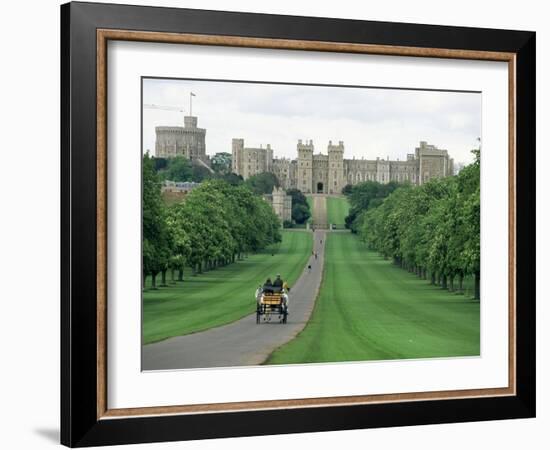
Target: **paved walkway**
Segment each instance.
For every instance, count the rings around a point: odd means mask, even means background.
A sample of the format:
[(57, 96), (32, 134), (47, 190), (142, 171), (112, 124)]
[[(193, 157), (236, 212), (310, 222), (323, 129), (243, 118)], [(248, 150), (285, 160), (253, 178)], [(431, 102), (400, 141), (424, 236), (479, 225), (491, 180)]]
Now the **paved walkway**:
[(328, 228), (327, 211), (327, 206), (326, 195), (313, 195), (313, 225), (314, 229), (324, 229)]
[[(305, 326), (310, 317), (321, 282), (323, 272), (325, 241), (325, 230), (318, 230), (312, 233), (314, 240), (314, 250), (318, 256), (316, 260), (312, 255), (310, 261), (312, 268), (310, 273), (306, 267), (294, 286), (290, 286), (289, 313), (287, 325), (276, 322), (256, 324), (256, 313), (252, 314), (230, 324), (193, 334), (172, 338), (156, 343), (142, 346), (142, 370), (157, 370), (255, 365), (262, 364), (275, 349), (293, 339)], [(250, 287), (250, 299), (253, 303), (255, 286)]]

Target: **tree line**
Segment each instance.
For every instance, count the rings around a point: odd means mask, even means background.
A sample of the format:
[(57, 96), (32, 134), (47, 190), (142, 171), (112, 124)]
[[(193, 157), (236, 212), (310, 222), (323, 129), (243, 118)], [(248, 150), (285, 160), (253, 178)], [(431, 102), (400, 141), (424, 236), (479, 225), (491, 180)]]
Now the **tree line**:
[(405, 184), (389, 186), (384, 190), (374, 182), (367, 182), (352, 188), (348, 195), (351, 205), (350, 226), (370, 247), (388, 258), (392, 258), (394, 263), (420, 277), (451, 291), (463, 292), (463, 279), (469, 275), (474, 276), (474, 297), (479, 300), (480, 294), (480, 170), (479, 151), (475, 151), (475, 162), (467, 166), (456, 176), (434, 179), (420, 186)]
[(143, 283), (147, 276), (151, 276), (152, 288), (156, 287), (156, 277), (161, 274), (161, 283), (166, 285), (166, 274), (170, 271), (174, 280), (176, 271), (178, 280), (183, 281), (183, 269), (188, 266), (196, 274), (235, 262), (247, 253), (257, 251), (270, 245), (281, 241), (280, 222), (270, 205), (243, 183), (233, 185), (221, 179), (211, 179), (204, 181), (187, 195), (184, 201), (168, 206), (164, 205), (161, 195), (161, 179), (157, 173), (154, 159), (145, 154), (143, 158), (142, 171), (143, 192), (142, 197), (142, 253)]
[[(211, 160), (213, 173), (201, 165), (195, 164), (183, 156), (168, 158), (151, 157), (154, 168), (160, 180), (168, 180), (178, 182), (201, 182), (214, 179), (223, 180), (232, 185), (236, 186), (244, 183), (255, 195), (271, 194), (274, 188), (281, 186), (275, 173), (265, 172), (249, 177), (244, 181), (242, 177), (231, 172), (231, 153), (216, 153)], [(305, 196), (297, 189), (289, 189), (286, 193), (292, 197), (292, 220), (297, 224), (304, 224), (311, 215), (310, 209)], [(294, 224), (285, 222), (284, 227), (290, 227)]]

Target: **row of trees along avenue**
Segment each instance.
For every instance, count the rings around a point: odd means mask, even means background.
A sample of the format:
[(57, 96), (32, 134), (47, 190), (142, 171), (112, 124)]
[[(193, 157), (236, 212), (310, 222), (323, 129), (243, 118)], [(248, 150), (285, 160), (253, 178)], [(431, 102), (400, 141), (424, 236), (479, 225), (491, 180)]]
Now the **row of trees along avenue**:
[(281, 241), (280, 222), (270, 205), (243, 183), (233, 185), (222, 179), (213, 179), (204, 181), (186, 196), (185, 201), (165, 207), (161, 195), (161, 180), (155, 169), (154, 159), (147, 154), (143, 158), (143, 187), (142, 222), (143, 238), (142, 263), (144, 284), (146, 276), (151, 276), (152, 287), (156, 287), (156, 277), (161, 274), (161, 283), (166, 285), (166, 274), (169, 270), (173, 276), (177, 270), (179, 280), (183, 281), (183, 271), (186, 266), (191, 268), (195, 274), (234, 262), (248, 253), (256, 251)]
[(458, 175), (432, 180), (420, 186), (413, 186), (409, 184), (390, 184), (384, 186), (374, 182), (366, 182), (349, 189), (347, 195), (351, 205), (348, 226), (364, 240), (370, 248), (380, 252), (384, 257), (392, 258), (395, 264), (445, 289), (463, 293), (463, 279), (469, 275), (474, 277), (474, 297), (479, 300), (480, 272), (480, 172), (479, 151), (475, 149), (475, 162), (462, 169)]

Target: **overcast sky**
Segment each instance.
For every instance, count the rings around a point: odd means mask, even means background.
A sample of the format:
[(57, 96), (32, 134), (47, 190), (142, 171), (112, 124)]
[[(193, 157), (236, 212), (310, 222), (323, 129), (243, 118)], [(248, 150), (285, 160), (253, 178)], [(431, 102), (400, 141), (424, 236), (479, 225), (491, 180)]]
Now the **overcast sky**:
[[(319, 86), (306, 86), (248, 83), (152, 79), (144, 79), (143, 84), (143, 104), (165, 106), (182, 107), (187, 116), (189, 112), (189, 93), (193, 91), (193, 115), (198, 116), (198, 126), (206, 129), (206, 153), (212, 155), (218, 152), (231, 152), (231, 139), (236, 137), (245, 139), (245, 147), (258, 147), (270, 143), (276, 157), (296, 158), (297, 139), (313, 140), (316, 153), (326, 153), (328, 141), (344, 141), (345, 149), (344, 158), (373, 159), (379, 158), (404, 159), (423, 140), (440, 148), (447, 149), (456, 162), (469, 162), (473, 159), (470, 150), (478, 145), (477, 138), (481, 136), (481, 93), (442, 92)], [(178, 111), (143, 108), (143, 151), (150, 149), (154, 155), (156, 126), (183, 126), (183, 113)]]

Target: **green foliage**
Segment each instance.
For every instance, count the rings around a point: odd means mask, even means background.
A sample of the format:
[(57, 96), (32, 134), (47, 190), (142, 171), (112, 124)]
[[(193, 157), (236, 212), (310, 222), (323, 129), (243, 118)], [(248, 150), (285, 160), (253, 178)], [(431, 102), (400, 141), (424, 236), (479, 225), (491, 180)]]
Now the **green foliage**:
[(231, 153), (224, 152), (220, 152), (215, 154), (211, 159), (211, 165), (213, 170), (218, 173), (223, 174), (227, 174), (231, 172), (232, 161), (232, 157)]
[(183, 156), (177, 156), (175, 157), (166, 159), (164, 158), (158, 158), (159, 162), (157, 164), (157, 158), (154, 159), (155, 163), (155, 168), (160, 178), (164, 180), (168, 180), (178, 182), (201, 182), (204, 180), (223, 176), (223, 174), (212, 174), (212, 172), (202, 165), (197, 163), (193, 163), (188, 159)]
[(453, 289), (454, 278), (461, 280), (468, 274), (475, 275), (479, 281), (480, 258), (480, 170), (478, 153), (476, 162), (466, 167), (456, 176), (432, 180), (420, 186), (402, 186), (395, 190), (377, 206), (374, 199), (370, 201), (357, 216), (353, 224), (358, 228), (361, 237), (369, 246), (388, 258), (392, 258), (396, 263), (423, 276), (427, 271), (442, 278), (444, 288), (449, 278), (451, 284), (448, 288)]
[(248, 178), (245, 183), (254, 193), (259, 195), (266, 194), (271, 194), (274, 187), (279, 187), (279, 182), (276, 176), (273, 173), (265, 172), (253, 176)]
[(352, 193), (353, 187), (351, 184), (346, 184), (342, 190), (342, 194), (348, 196), (346, 195), (350, 195)]
[(306, 201), (306, 204), (299, 203), (297, 204), (293, 204), (292, 209), (292, 219), (298, 224), (302, 224), (306, 222), (309, 218), (310, 217), (310, 213), (309, 208)]
[[(243, 184), (232, 185), (220, 179), (203, 181), (200, 186), (189, 193), (184, 200), (165, 208), (161, 198), (160, 181), (150, 157), (146, 154), (143, 158), (143, 270), (145, 274), (154, 274), (165, 271), (169, 268), (182, 270), (184, 266), (192, 267), (196, 272), (200, 272), (229, 264), (245, 253), (257, 251), (281, 241), (280, 223), (271, 206)], [(180, 158), (172, 168), (186, 168), (186, 161)]]
[(143, 203), (142, 224), (143, 243), (142, 262), (144, 273), (149, 273), (156, 274), (166, 269), (170, 256), (172, 241), (165, 219), (165, 211), (161, 197), (160, 190), (160, 181), (155, 171), (153, 159), (147, 154), (143, 156), (142, 171), (143, 195), (142, 199)]
[(310, 206), (305, 195), (301, 191), (297, 189), (289, 189), (286, 194), (292, 197), (292, 220), (299, 224), (304, 224), (311, 217), (311, 213)]
[(178, 156), (168, 159), (166, 167), (161, 174), (162, 178), (173, 181), (178, 182), (194, 181), (193, 178), (193, 168), (189, 160), (182, 156)]
[(232, 185), (236, 186), (243, 183), (244, 182), (242, 176), (234, 173), (229, 173), (221, 175), (221, 179)]
[(361, 226), (362, 218), (360, 217), (362, 212), (380, 205), (384, 199), (394, 191), (400, 185), (394, 181), (386, 184), (382, 184), (374, 181), (367, 181), (351, 187), (346, 195), (350, 204), (349, 214), (345, 219), (346, 228), (350, 228), (353, 233), (357, 233)]
[(153, 160), (154, 164), (154, 168), (156, 172), (157, 172), (166, 168), (168, 164), (168, 159), (163, 157), (152, 157), (151, 159)]

